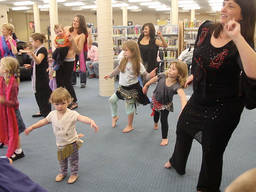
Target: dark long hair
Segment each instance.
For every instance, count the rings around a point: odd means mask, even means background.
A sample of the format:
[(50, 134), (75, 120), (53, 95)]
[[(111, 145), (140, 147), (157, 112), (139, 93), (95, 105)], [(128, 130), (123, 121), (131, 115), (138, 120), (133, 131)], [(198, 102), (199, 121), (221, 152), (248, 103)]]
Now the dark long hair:
[[(256, 13), (256, 5), (255, 0), (233, 0), (240, 6), (241, 10), (242, 20), (240, 21), (241, 29), (241, 33), (242, 35), (250, 45), (254, 46), (254, 35), (255, 31)], [(223, 29), (223, 28), (222, 24), (218, 23), (213, 26), (214, 32), (214, 37), (217, 38), (219, 37), (220, 33)], [(225, 1), (227, 0), (223, 0)]]
[(154, 25), (151, 23), (145, 23), (142, 27), (141, 34), (138, 40), (140, 42), (143, 37), (144, 37), (144, 32), (143, 34), (144, 29), (146, 26), (149, 27), (149, 31), (150, 41), (155, 39), (155, 33), (156, 33)]
[[(78, 32), (78, 34), (85, 33), (83, 34), (88, 35), (88, 33), (86, 25), (85, 19), (83, 15), (76, 15), (75, 18), (76, 16), (79, 20), (79, 26), (77, 34)], [(70, 28), (70, 32), (73, 32), (74, 31), (73, 22), (71, 26), (73, 27)]]

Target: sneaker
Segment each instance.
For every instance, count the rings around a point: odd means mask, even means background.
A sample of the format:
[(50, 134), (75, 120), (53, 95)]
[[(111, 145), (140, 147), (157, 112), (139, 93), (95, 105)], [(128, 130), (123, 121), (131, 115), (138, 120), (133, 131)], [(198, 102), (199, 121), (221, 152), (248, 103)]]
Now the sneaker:
[(25, 155), (23, 151), (19, 154), (18, 154), (14, 152), (14, 153), (10, 158), (13, 160), (11, 161), (15, 161), (24, 157), (25, 157)]
[(76, 182), (78, 178), (78, 177), (77, 173), (76, 175), (71, 175), (68, 180), (67, 182), (68, 184), (72, 184)]

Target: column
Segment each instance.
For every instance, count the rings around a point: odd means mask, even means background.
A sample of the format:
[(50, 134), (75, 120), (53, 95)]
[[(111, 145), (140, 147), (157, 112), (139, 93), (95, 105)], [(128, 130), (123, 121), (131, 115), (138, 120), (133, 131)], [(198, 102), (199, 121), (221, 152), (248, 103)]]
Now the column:
[(112, 1), (110, 0), (96, 0), (97, 8), (97, 22), (98, 40), (97, 38), (98, 44), (99, 68), (99, 95), (102, 96), (111, 96), (114, 92), (114, 80), (112, 79), (104, 80), (104, 76), (111, 73), (113, 70), (113, 44), (112, 35), (113, 31), (112, 26)]
[(3, 5), (1, 5), (0, 8), (0, 30), (2, 26), (2, 25), (6, 23), (8, 23), (8, 18), (7, 13), (9, 10), (9, 8), (7, 6)]
[(38, 6), (38, 3), (36, 2), (34, 2), (33, 7), (34, 20), (35, 30), (36, 33), (41, 33), (40, 22), (40, 14)]
[(57, 1), (55, 0), (50, 0), (49, 17), (50, 15), (50, 24), (51, 38), (51, 42), (52, 52), (55, 49), (54, 44), (55, 34), (54, 29), (54, 25), (57, 24), (58, 24), (58, 14)]
[(122, 7), (122, 14), (123, 22), (123, 26), (127, 26), (128, 18), (127, 20), (128, 17), (127, 16), (128, 14), (127, 7)]
[(178, 0), (171, 0), (171, 8), (170, 19), (170, 23), (173, 25), (178, 25)]
[(192, 23), (191, 27), (194, 27), (195, 22), (194, 24), (195, 20), (195, 9), (192, 9), (191, 12), (191, 25)]

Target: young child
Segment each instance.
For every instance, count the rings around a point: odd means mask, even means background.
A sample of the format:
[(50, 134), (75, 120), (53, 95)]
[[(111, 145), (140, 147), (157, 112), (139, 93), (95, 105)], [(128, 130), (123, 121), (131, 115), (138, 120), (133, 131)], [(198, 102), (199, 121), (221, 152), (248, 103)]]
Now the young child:
[(71, 96), (68, 91), (64, 88), (61, 87), (54, 90), (51, 94), (50, 101), (56, 109), (49, 113), (47, 117), (41, 120), (29, 127), (25, 130), (25, 134), (29, 134), (32, 130), (43, 126), (49, 124), (47, 123), (52, 123), (53, 130), (56, 137), (56, 141), (58, 152), (58, 158), (60, 166), (60, 173), (55, 177), (56, 182), (60, 182), (66, 177), (67, 173), (68, 163), (68, 159), (70, 160), (71, 170), (71, 175), (68, 180), (68, 183), (71, 184), (77, 180), (78, 176), (78, 161), (79, 157), (78, 150), (82, 143), (76, 131), (75, 123), (78, 121), (88, 124), (90, 124), (92, 128), (94, 128), (96, 133), (98, 131), (98, 127), (93, 120), (85, 116), (83, 116), (76, 112), (67, 108), (72, 101)]
[(71, 41), (70, 43), (68, 36), (65, 33), (64, 28), (60, 25), (55, 25), (54, 27), (55, 35), (56, 33), (55, 44), (56, 48), (53, 53), (52, 57), (54, 60), (53, 68), (55, 71), (59, 69), (60, 65), (62, 65), (67, 55), (69, 49), (71, 45)]
[(164, 146), (168, 144), (168, 115), (170, 111), (173, 111), (173, 102), (172, 102), (174, 94), (178, 94), (180, 97), (182, 109), (183, 109), (187, 101), (186, 96), (182, 88), (184, 88), (188, 72), (186, 64), (182, 62), (177, 60), (177, 61), (171, 63), (168, 69), (165, 73), (162, 73), (157, 76), (153, 78), (144, 85), (143, 89), (143, 93), (146, 94), (150, 85), (153, 83), (158, 82), (155, 89), (153, 93), (152, 99), (153, 111), (152, 116), (154, 116), (154, 129), (158, 129), (158, 122), (161, 115), (162, 140), (159, 145)]
[(1, 121), (0, 126), (0, 136), (1, 148), (4, 144), (8, 145), (8, 149), (6, 155), (8, 157), (12, 159), (12, 160), (16, 160), (24, 157), (23, 151), (21, 147), (19, 134), (25, 130), (25, 126), (19, 111), (18, 93), (19, 85), (19, 65), (17, 59), (9, 56), (1, 59), (0, 64), (0, 117)]
[(149, 103), (148, 97), (142, 93), (142, 89), (138, 81), (138, 76), (140, 75), (144, 76), (148, 80), (156, 75), (156, 68), (151, 73), (147, 73), (141, 61), (139, 48), (136, 41), (128, 40), (130, 41), (125, 42), (124, 47), (125, 53), (124, 51), (124, 56), (120, 63), (110, 75), (105, 75), (104, 79), (112, 78), (119, 73), (119, 87), (115, 93), (110, 97), (109, 102), (111, 103), (112, 115), (112, 127), (115, 127), (118, 119), (117, 112), (117, 103), (119, 99), (126, 100), (126, 112), (128, 116), (128, 125), (123, 129), (123, 133), (129, 132), (133, 130), (133, 120), (134, 114), (136, 107), (136, 103), (139, 103), (145, 105)]
[(50, 52), (48, 55), (48, 65), (49, 81), (49, 87), (50, 87), (52, 91), (56, 89), (57, 88), (56, 77), (56, 72), (53, 68), (53, 62), (52, 55)]
[(35, 33), (31, 35), (32, 41), (32, 45), (34, 49), (34, 52), (30, 50), (26, 51), (32, 58), (33, 75), (32, 76), (32, 87), (35, 95), (36, 101), (39, 107), (39, 112), (31, 116), (34, 117), (39, 117), (43, 116), (45, 117), (50, 113), (51, 109), (51, 104), (49, 103), (50, 93), (51, 95), (51, 90), (49, 86), (49, 77), (47, 72), (48, 66), (48, 54), (47, 50), (44, 46), (43, 44), (45, 40), (46, 39), (44, 35), (39, 33)]

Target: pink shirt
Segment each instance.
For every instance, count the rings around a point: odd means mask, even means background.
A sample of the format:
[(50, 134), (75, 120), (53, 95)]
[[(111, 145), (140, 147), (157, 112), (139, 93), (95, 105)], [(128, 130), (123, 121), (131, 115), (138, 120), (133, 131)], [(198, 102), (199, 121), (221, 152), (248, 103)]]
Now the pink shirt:
[(88, 59), (89, 57), (91, 61), (94, 62), (98, 61), (98, 48), (96, 46), (92, 45), (90, 49), (88, 51)]

